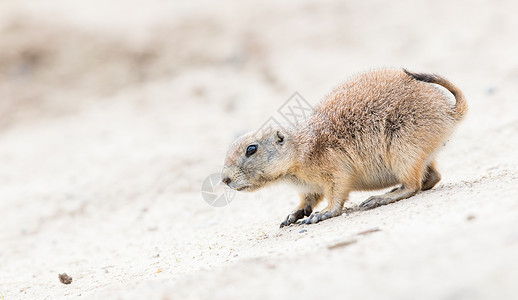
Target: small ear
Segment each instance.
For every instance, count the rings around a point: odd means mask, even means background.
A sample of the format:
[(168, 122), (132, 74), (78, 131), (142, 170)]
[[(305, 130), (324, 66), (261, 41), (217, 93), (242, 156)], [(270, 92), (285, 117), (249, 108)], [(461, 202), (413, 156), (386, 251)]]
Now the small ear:
[(276, 134), (277, 143), (281, 144), (284, 143), (285, 139), (284, 135), (281, 131), (277, 131)]

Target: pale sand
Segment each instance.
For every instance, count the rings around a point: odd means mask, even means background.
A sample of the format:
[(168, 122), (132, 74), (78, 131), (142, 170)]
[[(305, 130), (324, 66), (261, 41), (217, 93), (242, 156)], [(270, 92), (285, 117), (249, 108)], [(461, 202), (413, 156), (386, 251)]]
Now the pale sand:
[[(148, 0), (145, 7), (136, 1), (57, 1), (3, 1), (0, 5), (0, 281), (0, 294), (6, 299), (199, 299), (329, 299), (518, 299), (518, 22), (516, 1), (400, 1), (389, 6), (383, 1), (304, 1), (220, 2), (196, 1), (183, 5)], [(228, 207), (214, 208), (204, 202), (199, 191), (205, 177), (220, 170), (227, 146), (236, 135), (262, 125), (295, 90), (315, 105), (332, 87), (356, 72), (384, 66), (403, 66), (415, 71), (441, 73), (463, 89), (470, 105), (469, 115), (437, 158), (443, 179), (435, 188), (411, 198), (369, 211), (354, 212), (314, 225), (278, 229), (280, 223), (298, 202), (295, 190), (283, 185), (252, 194), (238, 193)], [(354, 193), (347, 207), (352, 207), (376, 192)], [(57, 277), (63, 272), (73, 277), (73, 283), (64, 286)], [(357, 235), (372, 228), (380, 231)]]

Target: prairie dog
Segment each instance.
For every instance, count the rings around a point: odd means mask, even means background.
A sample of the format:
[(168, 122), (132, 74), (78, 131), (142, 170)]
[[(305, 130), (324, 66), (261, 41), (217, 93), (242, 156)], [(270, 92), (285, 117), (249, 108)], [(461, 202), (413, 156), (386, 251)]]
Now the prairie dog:
[[(302, 223), (310, 224), (340, 215), (351, 191), (380, 189), (399, 185), (384, 195), (372, 196), (360, 204), (360, 209), (369, 209), (410, 197), (422, 190), (432, 189), (440, 180), (441, 176), (437, 169), (434, 156), (439, 148), (448, 138), (456, 125), (467, 113), (467, 103), (460, 89), (439, 75), (415, 73), (400, 69), (371, 71), (354, 76), (348, 81), (332, 90), (315, 109), (312, 115), (297, 126), (286, 129), (280, 128), (267, 132), (251, 132), (240, 137), (229, 146), (221, 176), (223, 182), (233, 189), (240, 191), (253, 191), (275, 182), (286, 181), (294, 183), (300, 190), (300, 204), (281, 222), (281, 227), (295, 223), (306, 216)], [(313, 212), (314, 207), (324, 198), (328, 199), (328, 204), (322, 211)], [(442, 86), (455, 97), (455, 103), (449, 99), (447, 93), (434, 84)]]

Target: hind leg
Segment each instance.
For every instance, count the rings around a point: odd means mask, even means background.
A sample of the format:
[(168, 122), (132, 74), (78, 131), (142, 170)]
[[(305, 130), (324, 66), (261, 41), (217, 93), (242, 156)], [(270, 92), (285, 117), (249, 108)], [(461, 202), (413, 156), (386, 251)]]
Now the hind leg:
[(359, 205), (359, 208), (364, 210), (373, 208), (395, 202), (399, 200), (408, 198), (414, 195), (421, 190), (424, 174), (424, 161), (421, 160), (412, 167), (401, 179), (402, 186), (395, 189), (383, 195), (373, 196), (370, 197)]
[(437, 170), (435, 162), (433, 162), (429, 164), (427, 168), (422, 182), (422, 186), (421, 190), (425, 191), (430, 189), (434, 187), (441, 179), (441, 175), (440, 174)]

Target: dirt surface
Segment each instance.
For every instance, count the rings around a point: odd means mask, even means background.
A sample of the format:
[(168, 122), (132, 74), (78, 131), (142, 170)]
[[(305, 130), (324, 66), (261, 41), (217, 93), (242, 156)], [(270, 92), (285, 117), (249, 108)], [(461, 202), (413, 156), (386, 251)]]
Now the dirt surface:
[[(518, 293), (518, 74), (517, 1), (399, 1), (389, 5), (384, 1), (229, 1), (211, 2), (121, 1), (15, 0), (0, 2), (0, 292), (5, 299), (268, 299), (272, 298), (427, 299), (517, 299)], [(227, 147), (236, 135), (261, 126), (296, 90), (312, 105), (351, 74), (379, 67), (404, 67), (416, 72), (437, 72), (462, 87), (470, 106), (469, 114), (437, 158), (443, 179), (435, 188), (399, 202), (368, 211), (357, 211), (354, 206), (377, 192), (352, 194), (346, 214), (317, 224), (279, 228), (280, 223), (298, 202), (296, 191), (284, 185), (251, 194), (237, 193), (230, 204), (219, 209), (205, 203), (200, 191), (204, 178), (220, 170)], [(55, 276), (65, 269), (75, 282), (64, 286)]]

